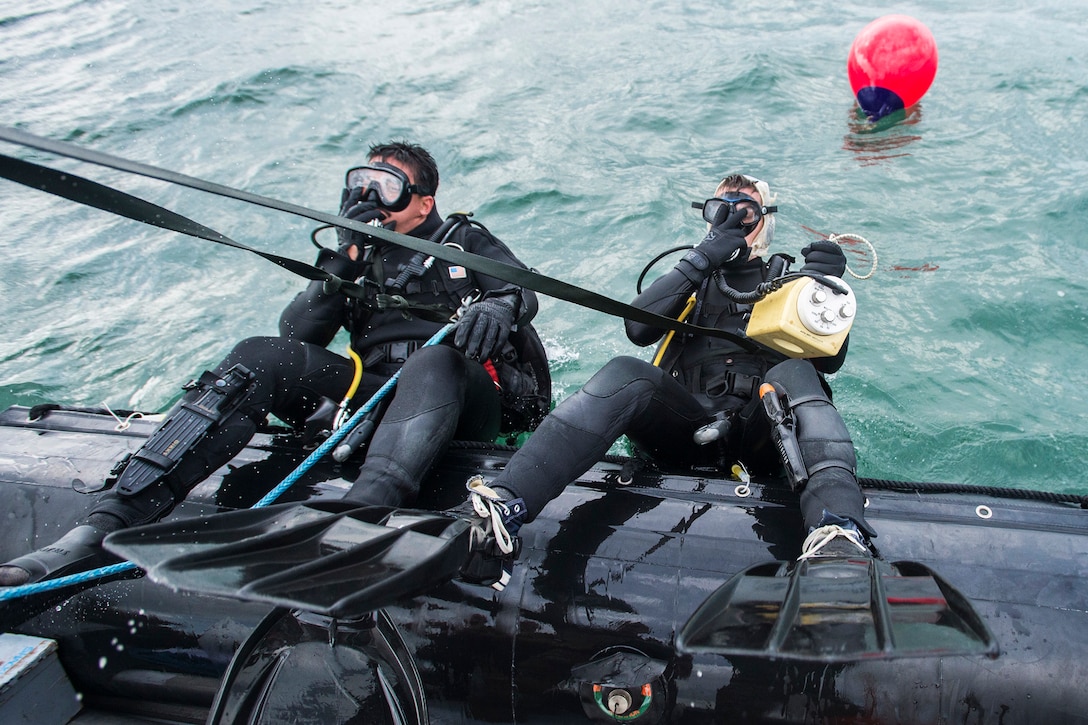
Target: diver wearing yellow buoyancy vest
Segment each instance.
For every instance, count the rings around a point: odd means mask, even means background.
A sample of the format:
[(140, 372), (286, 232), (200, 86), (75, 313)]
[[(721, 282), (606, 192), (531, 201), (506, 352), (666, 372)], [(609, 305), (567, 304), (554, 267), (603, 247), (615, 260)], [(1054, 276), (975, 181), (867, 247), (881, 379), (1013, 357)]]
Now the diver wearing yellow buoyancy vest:
[[(480, 476), (469, 479), (469, 498), (480, 517), (477, 554), (465, 571), (470, 578), (502, 588), (517, 550), (515, 533), (522, 524), (531, 520), (566, 486), (599, 460), (622, 434), (641, 452), (666, 467), (712, 466), (739, 460), (752, 472), (785, 472), (800, 495), (800, 507), (806, 533), (805, 555), (853, 552), (854, 556), (871, 554), (866, 537), (876, 535), (864, 518), (864, 497), (856, 478), (856, 458), (848, 430), (830, 398), (830, 391), (822, 374), (839, 370), (845, 355), (845, 345), (834, 358), (792, 359), (765, 347), (752, 352), (732, 341), (688, 334), (672, 337), (658, 366), (630, 356), (615, 357), (574, 394), (558, 405), (489, 485)], [(634, 300), (632, 305), (669, 317), (679, 317), (694, 294), (693, 323), (743, 334), (751, 305), (734, 303), (721, 287), (748, 292), (767, 279), (769, 265), (760, 258), (770, 241), (774, 224), (772, 200), (766, 182), (735, 174), (720, 182), (715, 197), (702, 205), (710, 228), (703, 241)], [(845, 269), (845, 256), (834, 242), (816, 242), (804, 248), (804, 271), (840, 277)], [(796, 425), (786, 456), (779, 455), (779, 440), (762, 405), (780, 404)], [(627, 320), (625, 329), (630, 340), (643, 347), (660, 340), (667, 331)], [(759, 398), (762, 383), (774, 384), (772, 398)]]
[[(101, 540), (114, 529), (153, 522), (168, 513), (194, 486), (240, 452), (269, 414), (299, 429), (332, 422), (323, 412), (340, 401), (354, 384), (356, 369), (352, 361), (325, 348), (343, 326), (349, 329), (353, 351), (365, 368), (348, 409), (359, 407), (399, 369), (399, 382), (370, 442), (361, 472), (346, 497), (361, 503), (411, 505), (426, 472), (451, 439), (493, 441), (500, 430), (529, 429), (548, 411), (551, 383), (543, 348), (529, 323), (538, 308), (535, 293), (460, 267), (418, 258), (412, 251), (396, 245), (367, 246), (364, 236), (341, 228), (339, 250), (321, 250), (317, 265), (344, 279), (359, 279), (372, 294), (365, 302), (352, 301), (314, 281), (287, 306), (280, 319), (280, 337), (251, 337), (239, 342), (219, 365), (188, 386), (184, 396), (144, 445), (118, 468), (117, 482), (96, 501), (89, 514), (59, 541), (0, 566), (0, 585), (12, 586), (87, 569), (102, 561)], [(456, 216), (445, 224), (434, 205), (439, 178), (434, 158), (418, 145), (395, 143), (371, 147), (367, 164), (348, 171), (339, 214), (355, 221), (377, 223), (405, 234), (460, 246), (466, 251), (525, 268), (510, 250), (481, 226)], [(444, 344), (421, 347), (459, 310), (467, 294), (474, 299)]]

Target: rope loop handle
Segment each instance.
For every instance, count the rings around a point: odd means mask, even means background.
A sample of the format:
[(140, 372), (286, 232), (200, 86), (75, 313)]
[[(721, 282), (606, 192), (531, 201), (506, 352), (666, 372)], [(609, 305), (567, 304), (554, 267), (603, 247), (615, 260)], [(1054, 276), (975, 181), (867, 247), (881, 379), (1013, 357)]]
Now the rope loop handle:
[(850, 233), (846, 234), (831, 234), (827, 237), (829, 241), (839, 244), (843, 241), (851, 241), (861, 243), (867, 246), (870, 252), (872, 259), (870, 270), (864, 275), (860, 275), (852, 270), (847, 263), (847, 271), (856, 279), (863, 280), (871, 278), (877, 269), (878, 257), (876, 250), (873, 244), (863, 237)]

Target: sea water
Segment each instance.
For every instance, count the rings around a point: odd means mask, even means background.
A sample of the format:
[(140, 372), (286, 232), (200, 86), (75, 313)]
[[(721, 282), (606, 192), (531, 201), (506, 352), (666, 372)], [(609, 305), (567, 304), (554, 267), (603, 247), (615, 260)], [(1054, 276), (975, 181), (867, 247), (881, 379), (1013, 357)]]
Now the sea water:
[[(638, 2), (555, 0), (251, 1), (203, 4), (128, 0), (3, 0), (0, 4), (0, 124), (335, 214), (345, 169), (362, 161), (371, 143), (409, 139), (430, 148), (441, 168), (440, 211), (470, 210), (528, 264), (553, 277), (626, 302), (646, 261), (667, 248), (699, 241), (705, 227), (690, 202), (707, 198), (723, 174), (738, 170), (765, 178), (778, 193), (776, 249), (793, 253), (824, 234), (856, 234), (871, 242), (877, 253), (875, 275), (852, 283), (859, 307), (846, 366), (830, 380), (858, 450), (861, 476), (1085, 492), (1088, 357), (1085, 271), (1088, 266), (1088, 43), (1088, 4), (1082, 0), (923, 0), (877, 11), (871, 3), (818, 0), (736, 5), (707, 0)], [(180, 385), (213, 365), (243, 336), (276, 333), (279, 312), (305, 282), (251, 254), (130, 221), (0, 179), (0, 320), (0, 406), (46, 403), (164, 411), (180, 396)], [(869, 21), (890, 12), (906, 13), (928, 25), (938, 43), (939, 69), (931, 90), (897, 123), (874, 126), (859, 118), (845, 70), (851, 42)], [(309, 220), (4, 143), (0, 151), (121, 188), (262, 250), (312, 262)], [(556, 401), (570, 394), (613, 355), (652, 355), (626, 341), (620, 319), (545, 297), (536, 324), (553, 359)]]

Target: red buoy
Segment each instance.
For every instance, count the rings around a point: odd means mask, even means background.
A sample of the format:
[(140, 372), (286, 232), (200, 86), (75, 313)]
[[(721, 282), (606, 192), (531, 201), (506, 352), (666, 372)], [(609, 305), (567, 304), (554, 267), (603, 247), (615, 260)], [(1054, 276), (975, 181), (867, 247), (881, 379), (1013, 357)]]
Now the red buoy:
[(911, 106), (918, 102), (931, 85), (937, 71), (938, 53), (934, 37), (927, 27), (919, 21), (906, 15), (888, 15), (871, 22), (857, 35), (851, 47), (847, 64), (849, 81), (859, 105), (871, 121)]

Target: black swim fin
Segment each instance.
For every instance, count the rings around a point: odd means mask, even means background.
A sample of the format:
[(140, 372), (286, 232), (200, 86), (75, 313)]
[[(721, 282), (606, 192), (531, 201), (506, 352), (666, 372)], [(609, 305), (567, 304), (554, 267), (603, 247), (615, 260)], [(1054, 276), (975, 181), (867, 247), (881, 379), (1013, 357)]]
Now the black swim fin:
[(268, 603), (336, 617), (355, 617), (416, 594), (455, 576), (468, 553), (469, 523), (461, 518), (430, 512), (332, 501), (279, 505), (132, 528), (108, 536), (104, 543), (106, 549), (142, 567), (152, 580), (174, 588)]
[(880, 658), (970, 655), (997, 656), (998, 647), (991, 632), (965, 596), (924, 564), (904, 561), (890, 564), (877, 558), (843, 556), (756, 565), (738, 573), (709, 597), (684, 625), (677, 639), (676, 648), (683, 653), (702, 653), (835, 663)]

